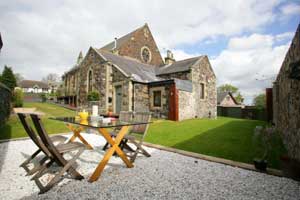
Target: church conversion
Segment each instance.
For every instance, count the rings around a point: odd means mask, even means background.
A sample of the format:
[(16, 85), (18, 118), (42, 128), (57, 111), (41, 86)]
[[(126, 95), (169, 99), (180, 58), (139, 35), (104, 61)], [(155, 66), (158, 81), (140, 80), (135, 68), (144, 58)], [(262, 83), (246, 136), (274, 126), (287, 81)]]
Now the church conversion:
[(178, 61), (175, 60), (171, 51), (167, 51), (167, 57), (163, 60), (155, 41), (147, 24), (130, 33), (120, 38), (115, 38), (115, 40), (100, 48), (90, 47), (86, 55), (79, 54), (76, 65), (63, 75), (64, 86), (64, 92), (61, 98), (65, 104), (69, 104), (74, 106), (87, 105), (87, 96), (90, 92), (95, 91), (99, 92), (101, 111), (106, 112), (110, 109), (115, 113), (122, 111), (148, 111), (152, 112), (154, 117), (168, 119), (176, 121), (193, 118), (215, 118), (217, 111), (217, 102), (216, 77), (208, 58), (206, 55), (200, 56)]

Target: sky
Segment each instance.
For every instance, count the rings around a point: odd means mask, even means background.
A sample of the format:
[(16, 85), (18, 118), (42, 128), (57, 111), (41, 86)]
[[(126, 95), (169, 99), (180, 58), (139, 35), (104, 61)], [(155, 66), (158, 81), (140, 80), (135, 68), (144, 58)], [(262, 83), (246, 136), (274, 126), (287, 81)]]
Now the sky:
[(217, 85), (231, 84), (237, 87), (245, 98), (245, 103), (250, 104), (256, 95), (263, 92), (266, 87), (271, 87), (273, 82), (276, 77), (295, 32), (300, 21), (300, 0), (291, 0), (287, 1), (279, 0), (211, 0), (207, 1), (191, 0), (130, 0), (124, 1), (120, 0), (100, 1), (93, 0), (83, 1), (69, 0), (65, 1), (53, 0), (49, 1), (29, 0), (0, 1), (0, 30), (4, 44), (0, 54), (0, 71), (7, 65), (12, 67), (15, 73), (19, 73), (26, 79), (40, 80), (51, 72), (61, 75), (75, 64), (78, 55), (81, 50), (85, 55), (90, 46), (99, 48), (111, 41), (116, 37), (120, 37), (147, 23), (163, 56), (165, 56), (168, 49), (172, 51), (176, 60), (180, 60), (194, 56), (207, 55), (217, 77)]

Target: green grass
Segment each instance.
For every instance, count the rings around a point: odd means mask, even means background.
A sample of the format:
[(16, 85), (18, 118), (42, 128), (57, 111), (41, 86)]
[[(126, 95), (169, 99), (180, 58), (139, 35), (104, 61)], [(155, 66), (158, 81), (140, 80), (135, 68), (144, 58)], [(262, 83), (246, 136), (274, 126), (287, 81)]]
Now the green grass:
[[(157, 121), (150, 126), (148, 134), (145, 140), (148, 142), (179, 149), (203, 154), (252, 164), (253, 158), (262, 155), (262, 149), (253, 145), (253, 131), (256, 125), (266, 125), (266, 123), (261, 121), (220, 117), (216, 120), (204, 119), (198, 119), (186, 120), (181, 122), (165, 121)], [(276, 141), (269, 158), (269, 163), (272, 168), (280, 168), (279, 157), (284, 151), (284, 149), (280, 139), (276, 137)]]
[[(25, 102), (24, 107), (33, 107), (38, 108), (36, 109), (43, 112), (47, 115), (43, 116), (43, 121), (46, 129), (49, 134), (67, 132), (68, 130), (65, 125), (66, 124), (54, 120), (48, 119), (49, 117), (70, 116), (74, 116), (75, 112), (52, 104), (46, 103), (26, 103)], [(6, 139), (23, 137), (27, 137), (27, 135), (22, 125), (19, 121), (18, 117), (16, 115), (12, 115), (8, 121), (5, 125), (0, 127), (0, 139)]]
[[(253, 131), (256, 125), (266, 125), (266, 122), (252, 120), (238, 119), (220, 117), (216, 120), (204, 119), (198, 119), (186, 120), (181, 122), (177, 122), (165, 120), (155, 120), (150, 126), (146, 140), (148, 142), (184, 150), (203, 154), (252, 164), (253, 157), (259, 157), (262, 153), (262, 149), (253, 145)], [(49, 134), (56, 133), (69, 132), (64, 123), (48, 119), (49, 117), (70, 116), (74, 116), (75, 112), (52, 104), (44, 103), (25, 103), (24, 107), (34, 107), (47, 114), (43, 117), (44, 125)], [(23, 137), (27, 136), (21, 124), (16, 116), (12, 115), (6, 125), (0, 127), (0, 139), (5, 139)], [(274, 148), (269, 158), (269, 166), (275, 168), (279, 168), (279, 156), (284, 152), (284, 148), (278, 136), (275, 143)]]

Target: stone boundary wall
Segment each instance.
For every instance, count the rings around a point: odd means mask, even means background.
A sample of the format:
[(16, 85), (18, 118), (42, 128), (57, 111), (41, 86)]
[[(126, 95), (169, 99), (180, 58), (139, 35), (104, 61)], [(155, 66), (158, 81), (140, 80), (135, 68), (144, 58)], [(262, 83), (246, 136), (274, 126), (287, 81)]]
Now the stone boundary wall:
[(283, 62), (279, 73), (273, 87), (273, 104), (274, 122), (277, 128), (280, 132), (282, 136), (284, 143), (290, 157), (299, 161), (300, 161), (300, 80), (295, 78), (291, 78), (290, 76), (292, 72), (291, 65), (293, 63), (300, 61), (300, 25), (299, 25), (296, 32), (288, 51)]

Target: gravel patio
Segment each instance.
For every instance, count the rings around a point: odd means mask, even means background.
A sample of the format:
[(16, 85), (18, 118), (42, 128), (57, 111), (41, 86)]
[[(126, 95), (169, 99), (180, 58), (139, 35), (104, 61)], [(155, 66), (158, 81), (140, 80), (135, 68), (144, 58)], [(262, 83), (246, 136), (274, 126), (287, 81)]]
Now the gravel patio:
[(37, 149), (30, 139), (0, 143), (0, 199), (296, 199), (300, 200), (300, 183), (289, 179), (246, 170), (212, 162), (197, 159), (173, 153), (150, 148), (147, 148), (153, 157), (148, 158), (141, 156), (137, 158), (134, 168), (126, 168), (121, 159), (117, 157), (112, 158), (98, 181), (91, 183), (87, 182), (88, 177), (91, 175), (104, 153), (101, 149), (105, 142), (102, 137), (94, 134), (82, 134), (95, 148), (95, 150), (87, 150), (83, 153), (78, 161), (78, 170), (86, 179), (82, 181), (78, 181), (66, 178), (46, 194), (38, 195), (38, 189), (34, 182), (30, 181), (30, 177), (26, 177), (24, 169), (18, 165)]

